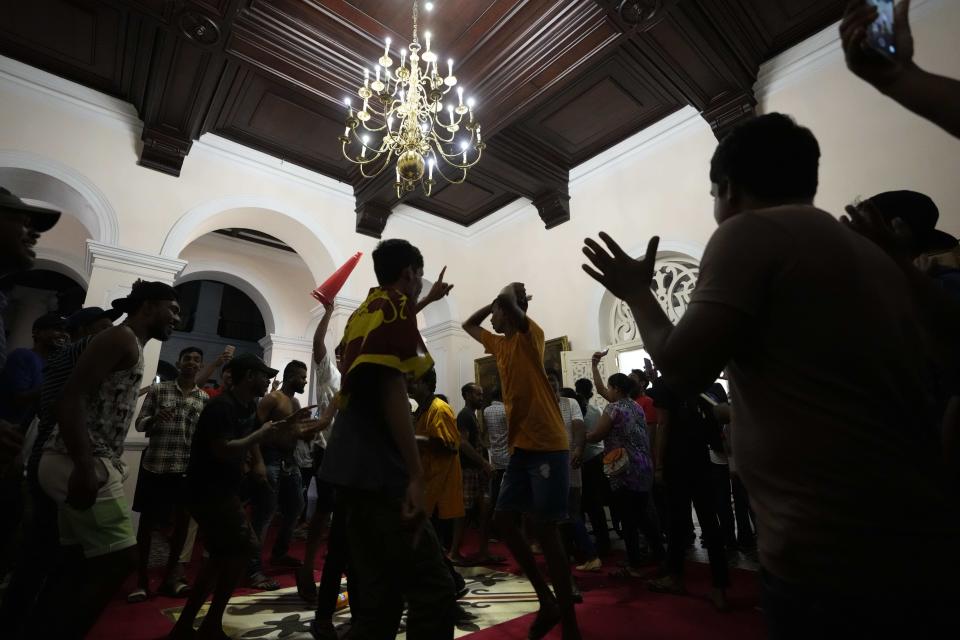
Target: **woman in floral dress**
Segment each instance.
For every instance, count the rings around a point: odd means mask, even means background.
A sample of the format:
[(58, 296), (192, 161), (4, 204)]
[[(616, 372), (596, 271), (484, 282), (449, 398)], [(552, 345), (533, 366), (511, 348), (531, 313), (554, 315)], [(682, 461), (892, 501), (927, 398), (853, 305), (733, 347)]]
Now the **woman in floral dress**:
[[(604, 442), (605, 468), (610, 482), (614, 504), (621, 519), (622, 534), (626, 547), (628, 561), (626, 567), (613, 575), (624, 577), (641, 577), (638, 568), (651, 561), (658, 561), (665, 556), (660, 532), (655, 518), (651, 517), (648, 505), (654, 472), (644, 413), (642, 409), (630, 396), (636, 383), (626, 375), (618, 373), (608, 377), (608, 389), (611, 401), (604, 410), (593, 431), (587, 434), (587, 442)], [(642, 529), (652, 554), (646, 557), (640, 550), (639, 534)]]

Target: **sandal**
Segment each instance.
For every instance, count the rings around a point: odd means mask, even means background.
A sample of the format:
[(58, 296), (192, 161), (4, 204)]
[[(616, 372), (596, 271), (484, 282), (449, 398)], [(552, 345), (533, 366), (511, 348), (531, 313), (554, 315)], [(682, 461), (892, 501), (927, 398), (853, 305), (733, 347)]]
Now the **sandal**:
[(173, 584), (167, 583), (162, 583), (158, 590), (158, 594), (168, 597), (175, 598), (184, 598), (188, 597), (191, 588), (189, 584), (182, 580), (179, 580)]
[(580, 571), (586, 571), (593, 572), (600, 571), (602, 567), (602, 563), (599, 558), (595, 558), (580, 565), (576, 565), (576, 569)]
[(127, 596), (127, 603), (132, 604), (143, 602), (148, 599), (148, 594), (145, 588), (138, 588), (133, 591)]
[(261, 572), (257, 572), (249, 577), (249, 584), (251, 588), (267, 591), (274, 591), (280, 589), (280, 584), (265, 575)]

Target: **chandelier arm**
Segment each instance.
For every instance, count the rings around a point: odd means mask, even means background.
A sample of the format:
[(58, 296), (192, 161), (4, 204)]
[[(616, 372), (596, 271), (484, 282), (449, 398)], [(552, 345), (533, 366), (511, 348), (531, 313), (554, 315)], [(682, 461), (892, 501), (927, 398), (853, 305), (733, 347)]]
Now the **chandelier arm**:
[(462, 175), (458, 178), (454, 179), (450, 177), (442, 170), (443, 163), (435, 163), (435, 168), (440, 174), (448, 183), (455, 184), (461, 184), (465, 181), (466, 177), (466, 172), (462, 170)]

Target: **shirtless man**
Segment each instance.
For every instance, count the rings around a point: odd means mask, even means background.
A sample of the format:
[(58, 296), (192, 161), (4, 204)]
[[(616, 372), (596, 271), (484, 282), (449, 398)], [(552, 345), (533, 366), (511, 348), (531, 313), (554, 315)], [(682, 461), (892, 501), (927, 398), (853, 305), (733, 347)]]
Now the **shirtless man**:
[[(298, 567), (302, 562), (288, 555), (289, 545), (297, 519), (303, 508), (302, 485), (299, 468), (293, 459), (297, 439), (311, 440), (319, 427), (315, 421), (300, 430), (275, 433), (260, 446), (271, 490), (269, 502), (254, 505), (252, 523), (257, 534), (262, 542), (275, 510), (279, 507), (281, 515), (281, 526), (271, 553), (271, 564), (275, 566)], [(281, 388), (267, 394), (258, 405), (257, 413), (259, 421), (278, 420), (293, 413), (301, 408), (295, 394), (304, 392), (308, 376), (307, 364), (294, 360), (284, 368)], [(260, 557), (259, 551), (255, 560), (258, 570), (251, 573), (259, 573)]]

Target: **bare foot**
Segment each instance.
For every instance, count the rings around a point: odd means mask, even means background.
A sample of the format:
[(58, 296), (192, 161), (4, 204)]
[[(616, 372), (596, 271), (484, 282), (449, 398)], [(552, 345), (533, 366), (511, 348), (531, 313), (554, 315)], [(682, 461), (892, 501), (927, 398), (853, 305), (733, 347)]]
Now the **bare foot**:
[(546, 605), (542, 605), (535, 618), (528, 632), (528, 640), (539, 640), (547, 635), (551, 629), (559, 623), (561, 618), (559, 607), (554, 603)]

